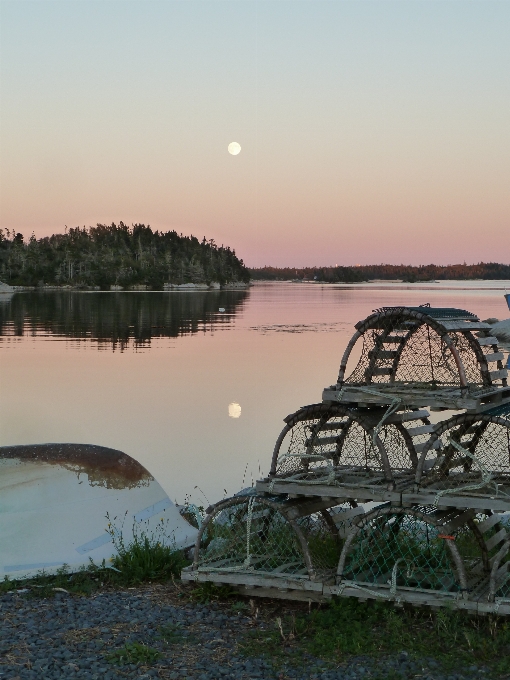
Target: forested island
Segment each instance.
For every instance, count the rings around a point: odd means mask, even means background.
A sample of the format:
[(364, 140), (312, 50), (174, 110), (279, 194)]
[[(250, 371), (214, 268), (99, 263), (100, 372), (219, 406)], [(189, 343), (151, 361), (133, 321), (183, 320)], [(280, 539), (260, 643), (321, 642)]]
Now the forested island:
[(193, 236), (184, 236), (173, 231), (153, 231), (149, 225), (137, 224), (130, 227), (121, 222), (116, 224), (66, 229), (65, 233), (37, 239), (33, 235), (26, 241), (22, 234), (0, 229), (0, 280), (14, 286), (65, 286), (108, 289), (112, 286), (127, 288), (143, 286), (153, 290), (162, 290), (165, 284), (247, 284), (250, 280), (249, 270), (230, 248), (203, 238), (202, 242)]
[(441, 266), (432, 264), (420, 266), (400, 265), (370, 265), (350, 267), (317, 267), (295, 268), (279, 268), (267, 266), (262, 268), (251, 268), (249, 271), (253, 280), (292, 280), (315, 281), (331, 283), (356, 283), (374, 280), (399, 280), (410, 283), (440, 280), (473, 280), (477, 279), (496, 280), (510, 280), (510, 264), (486, 263), (481, 263), (472, 265), (462, 264)]

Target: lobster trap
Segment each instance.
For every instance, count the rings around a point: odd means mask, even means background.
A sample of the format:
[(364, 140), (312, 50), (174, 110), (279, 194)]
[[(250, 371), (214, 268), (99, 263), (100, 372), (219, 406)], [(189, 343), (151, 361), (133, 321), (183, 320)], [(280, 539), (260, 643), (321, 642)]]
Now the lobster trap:
[[(250, 595), (320, 600), (338, 596), (465, 609), (472, 612), (510, 614), (510, 419), (503, 417), (510, 412), (510, 390), (497, 340), (489, 335), (490, 327), (465, 310), (397, 307), (380, 309), (359, 324), (342, 358), (337, 383), (324, 391), (322, 402), (304, 407), (285, 418), (285, 426), (276, 441), (269, 474), (250, 493), (229, 498), (209, 508), (196, 542), (193, 565), (182, 572), (183, 580), (227, 583)], [(430, 409), (464, 411), (433, 426), (430, 420)], [(348, 360), (356, 344), (361, 343), (360, 360), (346, 377)]]

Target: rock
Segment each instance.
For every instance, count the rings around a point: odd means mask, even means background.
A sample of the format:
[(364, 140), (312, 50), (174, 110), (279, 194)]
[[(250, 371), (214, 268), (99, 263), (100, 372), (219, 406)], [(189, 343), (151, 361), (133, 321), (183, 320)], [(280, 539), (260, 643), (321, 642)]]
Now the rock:
[(14, 288), (11, 286), (7, 284), (0, 281), (0, 293), (9, 293), (14, 292)]
[(494, 324), (491, 328), (491, 333), (501, 341), (506, 342), (510, 342), (510, 319), (506, 319)]

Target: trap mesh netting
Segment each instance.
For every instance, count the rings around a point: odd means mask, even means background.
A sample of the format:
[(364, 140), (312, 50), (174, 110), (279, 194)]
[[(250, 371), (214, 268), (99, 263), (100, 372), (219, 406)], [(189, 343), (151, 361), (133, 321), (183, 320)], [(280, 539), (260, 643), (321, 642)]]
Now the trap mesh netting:
[[(498, 363), (497, 345), (481, 347), (477, 337), (467, 327), (457, 331), (448, 330), (439, 322), (422, 313), (402, 308), (379, 312), (357, 325), (358, 331), (349, 344), (343, 359), (338, 379), (338, 384), (365, 386), (391, 384), (411, 384), (415, 387), (444, 387), (489, 386), (501, 378), (492, 379), (489, 368), (502, 368), (502, 364)], [(355, 343), (362, 343), (361, 356), (352, 373), (345, 379), (345, 373), (347, 362)]]
[(417, 469), (416, 481), (420, 488), (437, 490), (442, 496), (450, 492), (476, 494), (489, 494), (493, 497), (507, 498), (510, 502), (510, 420), (495, 416), (473, 415), (463, 414), (452, 418), (438, 425), (424, 450)]
[[(365, 414), (340, 406), (325, 408), (322, 403), (304, 408), (290, 417), (277, 442), (273, 456), (271, 475), (290, 481), (311, 484), (328, 484), (356, 482), (356, 475), (371, 479), (391, 480), (395, 473), (415, 471), (418, 459), (415, 443), (424, 439), (424, 435), (418, 434), (413, 439), (413, 428), (401, 422), (387, 423), (384, 418), (385, 411), (380, 409)], [(419, 419), (418, 423), (429, 422), (425, 419)]]
[(346, 541), (340, 558), (338, 574), (341, 579), (368, 586), (386, 586), (395, 593), (397, 588), (402, 588), (442, 592), (467, 592), (469, 588), (488, 575), (490, 567), (486, 544), (476, 528), (476, 521), (472, 518), (455, 527), (455, 520), (461, 512), (440, 513), (429, 507), (406, 509), (383, 506), (360, 518)]
[(214, 506), (204, 522), (196, 544), (194, 570), (264, 574), (274, 576), (327, 580), (333, 578), (335, 574), (348, 520), (347, 514), (343, 523), (342, 506), (330, 512), (326, 509), (300, 516), (299, 506), (294, 503), (251, 495), (229, 499)]

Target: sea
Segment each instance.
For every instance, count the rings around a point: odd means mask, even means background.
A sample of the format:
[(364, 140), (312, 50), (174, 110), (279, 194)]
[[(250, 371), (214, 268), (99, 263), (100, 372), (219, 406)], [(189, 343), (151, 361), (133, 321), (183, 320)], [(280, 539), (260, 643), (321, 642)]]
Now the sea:
[(60, 442), (97, 444), (124, 451), (147, 467), (174, 501), (208, 505), (249, 486), (268, 472), (274, 445), (287, 415), (304, 405), (319, 402), (323, 388), (336, 382), (341, 357), (357, 322), (381, 307), (400, 305), (458, 307), (476, 313), (481, 319), (510, 317), (503, 292), (510, 291), (510, 281), (443, 281), (423, 284), (379, 283), (332, 285), (315, 283), (257, 282), (247, 290), (191, 292), (95, 292), (63, 290), (23, 291), (0, 296), (0, 445)]

